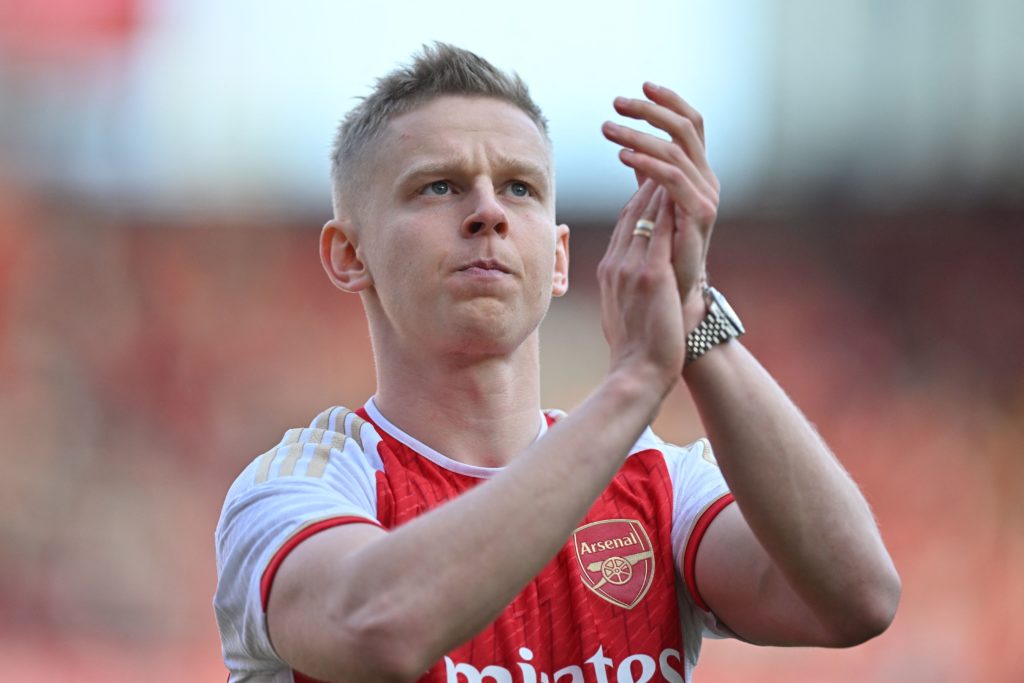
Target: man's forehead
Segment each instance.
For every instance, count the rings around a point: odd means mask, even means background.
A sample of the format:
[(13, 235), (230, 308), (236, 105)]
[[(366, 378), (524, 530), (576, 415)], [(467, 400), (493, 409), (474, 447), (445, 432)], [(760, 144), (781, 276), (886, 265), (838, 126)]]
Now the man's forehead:
[(481, 148), (486, 148), (489, 156), (512, 165), (534, 166), (550, 174), (552, 164), (550, 144), (535, 122), (524, 112), (514, 105), (498, 99), (482, 97), (450, 96), (446, 95), (435, 98), (392, 119), (384, 129), (379, 142), (381, 152), (388, 156), (397, 155), (402, 161), (409, 162), (416, 158), (422, 161), (431, 158), (438, 161), (455, 160)]

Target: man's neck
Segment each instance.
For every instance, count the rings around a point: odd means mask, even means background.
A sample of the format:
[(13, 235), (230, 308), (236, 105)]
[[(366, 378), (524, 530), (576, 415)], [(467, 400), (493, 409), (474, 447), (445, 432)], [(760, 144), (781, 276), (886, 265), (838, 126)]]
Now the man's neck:
[(386, 418), (409, 435), (452, 459), (476, 466), (499, 467), (506, 465), (535, 439), (540, 428), (539, 365), (538, 337), (536, 333), (509, 356), (469, 359), (462, 357), (425, 360), (403, 353), (377, 349), (377, 407)]

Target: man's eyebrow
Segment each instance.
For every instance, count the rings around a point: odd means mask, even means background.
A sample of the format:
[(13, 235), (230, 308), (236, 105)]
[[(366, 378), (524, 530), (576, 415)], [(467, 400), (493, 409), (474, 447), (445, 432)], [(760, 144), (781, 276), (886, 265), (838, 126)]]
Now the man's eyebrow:
[(403, 185), (417, 178), (433, 176), (444, 176), (450, 174), (461, 166), (465, 165), (466, 161), (459, 157), (447, 157), (414, 164), (400, 175), (398, 179), (398, 184)]
[[(469, 165), (469, 161), (461, 157), (447, 157), (444, 158), (415, 163), (398, 177), (398, 185), (405, 185), (419, 178), (453, 175)], [(539, 182), (550, 183), (550, 173), (546, 167), (526, 159), (503, 155), (495, 158), (496, 172), (502, 175), (527, 178)]]
[(531, 179), (542, 180), (546, 182), (550, 181), (550, 173), (547, 167), (541, 165), (529, 160), (517, 157), (507, 156), (502, 155), (497, 158), (497, 165), (507, 175), (526, 177)]

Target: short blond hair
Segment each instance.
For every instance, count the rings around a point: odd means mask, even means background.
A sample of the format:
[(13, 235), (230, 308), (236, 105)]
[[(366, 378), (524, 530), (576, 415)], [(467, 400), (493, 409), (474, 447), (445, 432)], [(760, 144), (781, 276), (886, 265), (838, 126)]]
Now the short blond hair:
[(373, 91), (344, 116), (338, 128), (331, 154), (331, 171), (332, 189), (336, 202), (351, 181), (351, 170), (363, 156), (369, 144), (381, 134), (391, 119), (441, 96), (474, 96), (494, 98), (516, 106), (529, 116), (545, 138), (549, 140), (547, 121), (539, 107), (530, 96), (526, 84), (517, 74), (503, 72), (473, 52), (438, 41), (432, 45), (425, 45), (409, 65), (397, 68), (378, 80)]

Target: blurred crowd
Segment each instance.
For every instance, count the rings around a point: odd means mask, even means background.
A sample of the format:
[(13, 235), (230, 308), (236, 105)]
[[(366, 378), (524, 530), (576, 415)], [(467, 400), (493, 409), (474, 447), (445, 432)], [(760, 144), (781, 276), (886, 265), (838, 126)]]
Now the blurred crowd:
[[(8, 681), (221, 680), (224, 674), (210, 601), (215, 581), (212, 536), (223, 495), (237, 472), (290, 427), (304, 423), (328, 404), (359, 405), (372, 393), (374, 370), (359, 300), (333, 290), (319, 268), (316, 246), (320, 215), (286, 224), (250, 215), (170, 221), (42, 194), (8, 179), (0, 181), (0, 609), (0, 656)], [(1023, 215), (1012, 211), (878, 215), (820, 210), (785, 218), (731, 218), (718, 226), (711, 257), (711, 277), (731, 298), (749, 327), (746, 342), (810, 416), (866, 492), (904, 580), (904, 600), (893, 627), (883, 637), (852, 651), (769, 650), (726, 641), (707, 643), (698, 681), (1024, 681), (1024, 629), (1016, 615), (1024, 596), (1024, 364), (1020, 359), (1024, 328)], [(593, 271), (607, 238), (609, 223), (573, 226), (573, 291), (555, 304), (543, 330), (545, 403), (569, 409), (583, 398), (606, 368)], [(655, 425), (666, 440), (685, 441), (700, 435), (700, 425), (681, 387)]]
[[(903, 603), (889, 632), (850, 651), (763, 649), (729, 641), (706, 642), (698, 682), (1024, 682), (1024, 504), (1024, 192), (1019, 155), (1024, 107), (1019, 5), (1001, 0), (966, 3), (755, 3), (737, 13), (713, 3), (635, 3), (606, 22), (589, 3), (584, 15), (550, 3), (517, 8), (523, 17), (545, 16), (558, 35), (479, 32), (478, 2), (446, 13), (419, 2), (378, 10), (390, 21), (388, 46), (372, 31), (335, 38), (373, 3), (312, 3), (300, 12), (282, 3), (193, 3), (129, 0), (0, 1), (0, 660), (4, 682), (224, 680), (211, 601), (215, 582), (213, 532), (225, 491), (246, 463), (330, 404), (360, 406), (374, 389), (374, 370), (360, 301), (333, 290), (317, 263), (317, 232), (326, 215), (302, 214), (319, 190), (289, 163), (305, 153), (326, 164), (313, 121), (343, 109), (336, 100), (363, 92), (359, 67), (465, 24), (453, 40), (500, 50), (540, 78), (557, 74), (548, 90), (577, 104), (593, 82), (615, 83), (605, 56), (630, 75), (657, 64), (716, 104), (722, 156), (741, 151), (748, 187), (716, 230), (710, 259), (711, 277), (736, 307), (750, 331), (744, 340), (805, 410), (864, 489), (903, 578)], [(572, 291), (555, 304), (542, 330), (545, 405), (570, 409), (597, 383), (607, 364), (593, 273), (615, 217), (572, 224)], [(624, 55), (604, 50), (605, 22), (613, 29), (678, 32), (691, 52), (660, 53), (657, 39)], [(678, 387), (654, 426), (667, 441), (687, 442), (702, 432), (684, 387)], [(605, 176), (591, 169), (575, 190), (577, 211), (616, 203), (592, 188)], [(499, 6), (486, 25), (510, 20)], [(560, 156), (577, 137), (562, 132)], [(566, 73), (588, 87), (564, 87)], [(585, 128), (578, 111), (569, 128)]]

